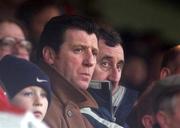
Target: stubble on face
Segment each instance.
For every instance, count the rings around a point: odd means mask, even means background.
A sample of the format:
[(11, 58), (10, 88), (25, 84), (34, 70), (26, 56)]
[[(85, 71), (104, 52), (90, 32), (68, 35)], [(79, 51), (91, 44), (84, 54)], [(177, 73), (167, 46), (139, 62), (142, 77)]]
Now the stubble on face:
[[(119, 82), (121, 78), (121, 73), (124, 63), (124, 52), (121, 45), (118, 45), (114, 47), (110, 47), (106, 45), (104, 40), (102, 39), (100, 39), (99, 42), (99, 53), (97, 57), (97, 64), (95, 68), (92, 79), (97, 80), (107, 80), (111, 81), (113, 88), (112, 86), (113, 94), (119, 87)], [(116, 73), (114, 72), (116, 69)]]
[[(94, 51), (98, 51), (97, 38), (95, 34), (89, 34), (84, 31), (76, 29), (70, 29), (66, 31), (65, 35), (65, 39), (63, 44), (60, 49), (58, 55), (57, 53), (56, 59), (54, 64), (59, 73), (68, 81), (72, 84), (72, 85), (77, 86), (82, 89), (87, 89), (88, 86), (92, 76), (95, 66), (96, 62), (96, 58), (94, 55)], [(87, 63), (91, 63), (93, 64), (88, 64), (92, 66), (88, 66), (85, 61), (87, 61)]]

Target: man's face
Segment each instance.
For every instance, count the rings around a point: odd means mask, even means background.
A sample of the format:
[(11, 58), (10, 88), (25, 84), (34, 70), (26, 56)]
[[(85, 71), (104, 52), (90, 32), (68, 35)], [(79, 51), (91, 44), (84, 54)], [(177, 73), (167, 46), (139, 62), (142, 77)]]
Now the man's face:
[[(18, 54), (18, 49), (14, 47), (14, 45), (16, 42), (20, 42), (20, 41), (25, 39), (25, 36), (23, 31), (19, 26), (14, 23), (5, 22), (5, 23), (0, 24), (0, 39), (3, 39), (7, 41), (5, 42), (9, 42), (8, 45), (4, 46), (0, 48), (0, 57), (4, 57), (3, 56), (12, 54), (15, 55), (17, 54), (18, 58), (20, 56), (22, 57), (19, 58), (24, 58), (28, 60), (29, 60), (29, 53), (27, 53), (27, 55), (25, 57), (21, 56), (21, 54), (25, 52), (25, 49), (24, 49), (19, 52), (22, 52)], [(14, 53), (14, 51), (17, 52), (17, 53)]]
[(98, 53), (98, 43), (97, 38), (95, 34), (89, 34), (82, 30), (74, 29), (70, 29), (65, 32), (65, 38), (64, 42), (59, 50), (58, 54), (55, 55), (54, 63), (53, 64), (55, 69), (68, 81), (72, 84), (82, 89), (87, 89), (90, 81), (92, 77), (96, 63), (96, 57)]
[(97, 57), (97, 64), (95, 68), (95, 70), (92, 79), (95, 80), (108, 80), (112, 82), (113, 88), (113, 92), (111, 93), (114, 93), (117, 88), (118, 88), (120, 79), (121, 78), (121, 74), (124, 62), (124, 53), (122, 48), (121, 45), (118, 45), (114, 47), (110, 47), (106, 45), (104, 40), (100, 39), (99, 42), (99, 53)]

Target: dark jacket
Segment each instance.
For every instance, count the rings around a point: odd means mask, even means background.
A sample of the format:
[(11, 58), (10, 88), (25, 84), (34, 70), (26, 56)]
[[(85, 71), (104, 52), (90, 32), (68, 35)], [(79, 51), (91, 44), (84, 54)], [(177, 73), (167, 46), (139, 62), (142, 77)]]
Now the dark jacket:
[(95, 100), (91, 97), (87, 91), (83, 90), (80, 89), (72, 85), (63, 78), (58, 72), (48, 65), (43, 63), (41, 63), (40, 66), (48, 75), (50, 79), (52, 87), (53, 94), (52, 97), (52, 101), (49, 108), (47, 113), (45, 117), (45, 121), (50, 127), (51, 128), (91, 128), (93, 127), (90, 123), (87, 118), (80, 113), (80, 109), (86, 107), (97, 108), (98, 106)]
[(126, 126), (127, 128), (127, 121), (126, 121), (128, 116), (130, 113), (132, 109), (134, 104), (138, 97), (138, 93), (139, 95), (138, 91), (135, 90), (130, 88), (125, 87), (124, 86), (125, 92), (121, 101), (121, 103), (120, 103), (118, 108), (115, 113), (116, 121), (116, 123), (120, 124), (125, 127)]
[(96, 81), (92, 80), (90, 84), (90, 88), (88, 90), (91, 94), (96, 100), (98, 103), (99, 107), (98, 109), (94, 108), (83, 108), (83, 111), (81, 108), (81, 112), (88, 118), (91, 123), (96, 128), (123, 128), (123, 127), (114, 122), (114, 119), (112, 113), (112, 97), (110, 89), (111, 91), (111, 86), (109, 81)]
[[(126, 123), (126, 119), (132, 108), (134, 103), (136, 100), (138, 95), (137, 91), (121, 86), (114, 96), (113, 98), (111, 92), (111, 87), (110, 82), (106, 81), (99, 81), (101, 82), (100, 86), (102, 87), (98, 88), (97, 89), (97, 85), (93, 87), (94, 81), (93, 80), (93, 84), (92, 81), (90, 87), (88, 90), (94, 98), (98, 104), (99, 105), (99, 109), (91, 109), (101, 117), (112, 122), (114, 122), (126, 128), (128, 128), (127, 124)], [(94, 122), (96, 121), (92, 121), (90, 122)], [(96, 82), (97, 84), (97, 81)]]

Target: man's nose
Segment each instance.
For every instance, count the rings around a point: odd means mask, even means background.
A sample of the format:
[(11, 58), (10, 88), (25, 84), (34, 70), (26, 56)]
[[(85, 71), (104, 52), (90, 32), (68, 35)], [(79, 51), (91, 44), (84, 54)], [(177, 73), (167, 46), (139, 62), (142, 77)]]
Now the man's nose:
[(115, 82), (119, 82), (121, 76), (121, 72), (118, 72), (120, 71), (116, 68), (112, 68), (111, 72), (109, 76), (109, 78), (110, 80)]
[(90, 67), (96, 64), (96, 57), (92, 52), (91, 50), (87, 50), (87, 52), (85, 54), (83, 63), (85, 63), (83, 64), (87, 66)]

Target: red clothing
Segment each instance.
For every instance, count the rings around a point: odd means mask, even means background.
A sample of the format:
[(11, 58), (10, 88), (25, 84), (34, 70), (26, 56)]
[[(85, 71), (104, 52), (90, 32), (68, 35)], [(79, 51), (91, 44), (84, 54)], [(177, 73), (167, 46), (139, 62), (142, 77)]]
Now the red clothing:
[(6, 94), (6, 93), (0, 85), (0, 111), (5, 111), (20, 114), (25, 113), (25, 110), (19, 108), (11, 104), (10, 103)]

